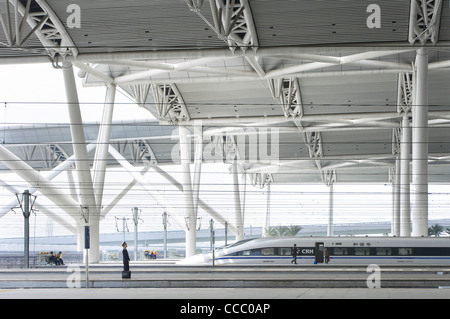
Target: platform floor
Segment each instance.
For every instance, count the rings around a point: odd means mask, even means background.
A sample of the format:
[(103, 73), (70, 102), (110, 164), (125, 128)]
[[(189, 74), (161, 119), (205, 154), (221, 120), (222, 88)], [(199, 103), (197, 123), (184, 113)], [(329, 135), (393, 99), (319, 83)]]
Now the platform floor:
[(135, 299), (166, 299), (201, 300), (215, 299), (234, 300), (238, 299), (247, 300), (292, 299), (431, 299), (435, 300), (440, 299), (450, 299), (450, 289), (416, 289), (382, 288), (378, 289), (348, 288), (320, 289), (322, 288), (295, 288), (290, 289), (280, 288), (129, 288), (125, 289), (117, 288), (92, 288), (86, 289), (82, 288), (80, 289), (22, 289), (0, 290), (0, 299)]
[[(359, 299), (450, 299), (450, 267), (419, 267), (415, 266), (383, 267), (380, 277), (380, 288), (369, 289), (367, 283), (368, 275), (367, 268), (359, 266), (333, 267), (329, 266), (299, 267), (195, 267), (177, 266), (172, 264), (140, 263), (131, 263), (132, 279), (121, 279), (122, 264), (118, 263), (92, 265), (89, 269), (89, 288), (86, 288), (84, 265), (71, 265), (63, 267), (48, 267), (33, 269), (0, 269), (0, 299), (177, 299), (187, 300), (194, 299)], [(76, 285), (70, 285), (75, 274), (73, 269), (79, 269)]]

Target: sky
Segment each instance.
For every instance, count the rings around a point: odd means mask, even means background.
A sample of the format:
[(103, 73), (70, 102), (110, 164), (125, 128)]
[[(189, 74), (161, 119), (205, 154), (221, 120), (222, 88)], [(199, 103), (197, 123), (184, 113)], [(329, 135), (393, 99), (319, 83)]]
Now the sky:
[[(49, 64), (23, 65), (0, 66), (0, 124), (69, 123), (62, 71), (55, 69)], [(289, 225), (326, 224), (328, 220), (329, 200), (329, 188), (324, 185), (275, 185), (271, 186), (271, 225)], [(336, 185), (334, 187), (334, 220), (336, 224), (363, 222), (390, 221), (392, 212), (392, 185)], [(132, 209), (137, 206), (140, 211), (140, 231), (155, 231), (162, 230), (162, 210), (141, 187), (136, 186), (106, 217), (101, 223), (101, 233), (112, 233), (122, 229), (121, 223), (117, 222), (117, 218), (127, 217), (128, 229), (133, 232)], [(234, 217), (234, 203), (232, 177), (229, 172), (229, 164), (211, 164), (202, 166), (202, 184), (199, 196), (233, 223)], [(97, 122), (101, 119), (106, 88), (82, 88), (81, 79), (77, 77), (78, 88), (83, 122)], [(245, 202), (245, 226), (262, 227), (267, 207), (267, 190), (253, 187), (247, 183)], [(155, 120), (150, 112), (134, 104), (124, 92), (119, 90), (116, 99), (113, 121), (139, 119)], [(430, 197), (429, 219), (449, 218), (448, 186), (430, 186)], [(31, 217), (30, 236), (69, 235), (68, 231), (51, 221), (39, 211)], [(23, 237), (23, 218), (19, 208), (0, 219), (0, 238)], [(120, 169), (110, 169), (107, 174), (104, 204), (108, 203), (132, 178)], [(173, 202), (175, 207), (182, 209), (182, 194), (157, 174), (150, 171), (145, 177), (158, 185), (166, 198)], [(29, 186), (14, 175), (2, 172), (3, 179), (10, 181), (18, 189), (26, 190)], [(206, 229), (209, 225), (210, 216), (199, 209), (199, 227)], [(16, 197), (0, 187), (0, 206)], [(180, 179), (178, 165), (164, 168), (176, 178)], [(169, 230), (181, 229), (173, 219), (169, 219)], [(41, 204), (53, 205), (40, 194), (36, 200)], [(64, 174), (54, 182), (62, 186), (67, 182)]]

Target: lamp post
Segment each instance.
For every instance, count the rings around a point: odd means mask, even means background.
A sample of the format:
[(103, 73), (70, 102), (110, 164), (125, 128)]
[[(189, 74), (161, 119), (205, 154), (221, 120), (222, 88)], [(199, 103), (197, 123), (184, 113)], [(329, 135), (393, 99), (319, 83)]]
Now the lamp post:
[(34, 196), (34, 200), (32, 204), (31, 201), (31, 196), (32, 196), (29, 190), (25, 190), (22, 194), (22, 199), (21, 201), (16, 193), (16, 196), (18, 201), (24, 217), (24, 268), (30, 268), (29, 265), (29, 220), (34, 202), (36, 200), (36, 196)]
[(29, 218), (31, 213), (30, 210), (30, 199), (31, 193), (27, 190), (26, 189), (22, 195), (23, 201), (23, 206), (22, 210), (24, 218), (24, 267), (28, 269), (29, 267)]
[(167, 257), (167, 222), (168, 224), (167, 216), (167, 212), (164, 212), (162, 216), (163, 217), (164, 235), (164, 259), (168, 258)]

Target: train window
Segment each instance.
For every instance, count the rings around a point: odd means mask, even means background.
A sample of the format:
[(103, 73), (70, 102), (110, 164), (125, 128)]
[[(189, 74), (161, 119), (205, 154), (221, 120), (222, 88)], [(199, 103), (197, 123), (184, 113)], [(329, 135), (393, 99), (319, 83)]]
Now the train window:
[(359, 247), (355, 248), (355, 255), (358, 256), (366, 256), (370, 255), (370, 249), (367, 247)]
[(379, 256), (387, 256), (392, 255), (392, 249), (390, 248), (376, 248), (376, 255)]
[(279, 248), (278, 253), (278, 255), (284, 256), (288, 256), (292, 255), (292, 248), (284, 247), (283, 248)]
[(341, 248), (335, 247), (333, 253), (333, 255), (348, 255), (348, 248)]
[(261, 254), (261, 249), (254, 249), (250, 250), (246, 250), (242, 252), (242, 255), (245, 256), (260, 256)]
[(399, 255), (404, 256), (411, 256), (412, 254), (412, 248), (398, 248), (398, 251)]
[(415, 247), (410, 249), (412, 249), (412, 255), (419, 256), (449, 256), (450, 254), (450, 249), (446, 247)]
[(262, 248), (261, 251), (261, 255), (266, 256), (271, 256), (275, 255), (275, 248)]

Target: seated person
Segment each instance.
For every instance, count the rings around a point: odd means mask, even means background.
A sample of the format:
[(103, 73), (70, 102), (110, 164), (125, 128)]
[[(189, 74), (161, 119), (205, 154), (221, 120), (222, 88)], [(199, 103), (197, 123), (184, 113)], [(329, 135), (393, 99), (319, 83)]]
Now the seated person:
[(49, 255), (48, 262), (49, 264), (54, 263), (55, 263), (56, 266), (56, 257), (53, 252), (50, 252), (50, 257)]
[(59, 252), (56, 256), (55, 264), (58, 265), (64, 265), (64, 263), (62, 257), (62, 252)]

